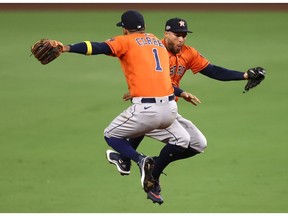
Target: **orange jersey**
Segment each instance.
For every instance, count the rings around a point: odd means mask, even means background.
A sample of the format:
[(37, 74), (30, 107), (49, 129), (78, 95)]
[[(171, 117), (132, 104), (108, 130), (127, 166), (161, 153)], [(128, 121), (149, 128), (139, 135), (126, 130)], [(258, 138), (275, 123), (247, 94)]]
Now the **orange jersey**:
[(120, 60), (122, 69), (123, 69), (130, 94), (133, 97), (158, 97), (170, 95), (174, 92), (169, 74), (169, 60), (167, 50), (160, 40), (152, 34), (144, 33), (134, 33), (129, 35), (117, 36), (107, 41), (106, 42), (112, 50), (112, 56), (118, 57)]
[[(168, 51), (170, 67), (170, 75), (173, 85), (179, 87), (180, 83), (180, 81), (188, 69), (191, 69), (194, 74), (195, 74), (207, 67), (209, 63), (209, 61), (202, 56), (197, 50), (192, 47), (184, 45), (183, 46), (181, 50), (178, 54), (174, 55), (174, 54)], [(164, 44), (164, 40), (162, 40), (163, 45)]]

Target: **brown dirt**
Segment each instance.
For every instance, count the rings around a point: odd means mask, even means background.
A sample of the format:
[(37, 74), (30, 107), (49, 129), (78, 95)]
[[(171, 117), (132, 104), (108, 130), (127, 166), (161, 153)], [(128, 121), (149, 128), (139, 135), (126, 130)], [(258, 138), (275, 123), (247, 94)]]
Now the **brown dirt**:
[(83, 10), (127, 10), (131, 9), (140, 10), (180, 10), (203, 11), (209, 11), (213, 10), (222, 11), (282, 11), (288, 11), (288, 3), (0, 3), (0, 10), (4, 11), (19, 10)]

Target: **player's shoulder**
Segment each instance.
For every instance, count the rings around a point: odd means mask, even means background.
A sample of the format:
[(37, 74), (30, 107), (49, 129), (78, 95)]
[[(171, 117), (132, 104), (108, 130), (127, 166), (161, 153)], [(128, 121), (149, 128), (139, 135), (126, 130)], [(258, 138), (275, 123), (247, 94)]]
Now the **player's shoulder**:
[(122, 38), (124, 36), (122, 35), (116, 35), (118, 36), (114, 36), (105, 40), (105, 42), (111, 42)]
[(193, 58), (197, 56), (199, 56), (200, 52), (193, 47), (185, 44), (182, 47), (181, 52), (183, 57), (184, 55), (187, 58)]
[(195, 53), (193, 52), (198, 52), (194, 47), (184, 44), (182, 47), (182, 52), (190, 52)]
[(185, 45), (182, 46), (181, 53), (181, 58), (185, 59), (189, 62), (196, 58), (198, 58), (199, 55), (200, 57), (200, 52), (199, 52), (193, 47), (185, 44)]
[(158, 38), (152, 33), (145, 33), (146, 36), (154, 37)]

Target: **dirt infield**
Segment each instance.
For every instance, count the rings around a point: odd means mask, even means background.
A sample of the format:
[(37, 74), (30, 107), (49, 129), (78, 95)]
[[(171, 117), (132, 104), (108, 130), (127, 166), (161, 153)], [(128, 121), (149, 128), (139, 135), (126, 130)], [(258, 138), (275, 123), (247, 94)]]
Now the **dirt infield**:
[(0, 10), (4, 11), (19, 10), (127, 10), (131, 9), (142, 10), (180, 10), (203, 11), (209, 11), (213, 10), (222, 11), (272, 11), (270, 10), (279, 11), (288, 11), (288, 3), (0, 3)]

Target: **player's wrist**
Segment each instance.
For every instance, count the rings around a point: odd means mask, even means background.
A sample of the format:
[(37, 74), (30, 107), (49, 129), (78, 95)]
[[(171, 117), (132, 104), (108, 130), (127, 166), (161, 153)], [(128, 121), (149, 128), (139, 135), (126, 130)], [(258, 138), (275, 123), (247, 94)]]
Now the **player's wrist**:
[(246, 71), (243, 76), (245, 80), (248, 80), (249, 78), (248, 73)]
[(70, 50), (70, 46), (68, 45), (64, 45), (63, 48), (63, 52), (69, 52)]
[(184, 91), (178, 87), (174, 86), (173, 85), (174, 91), (174, 95), (178, 97), (181, 97), (181, 95)]

